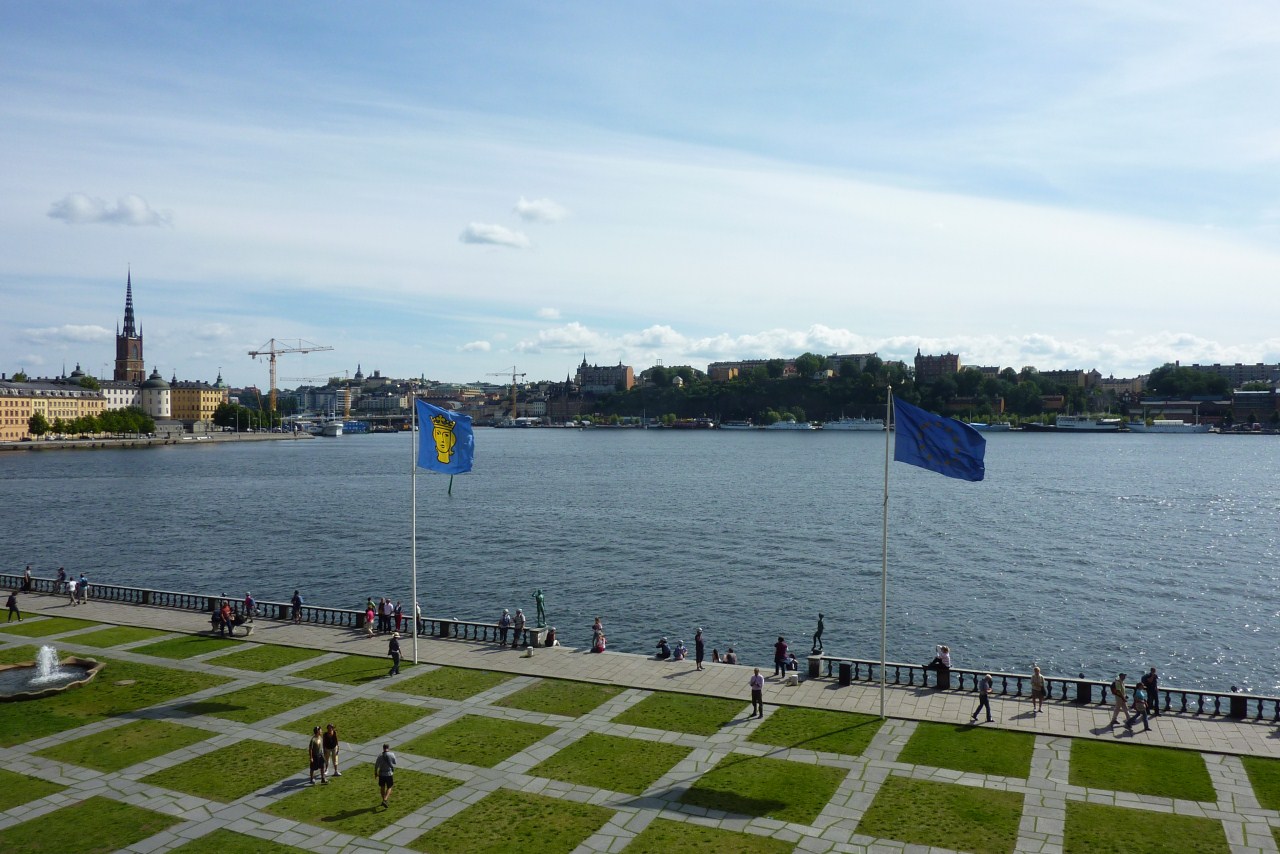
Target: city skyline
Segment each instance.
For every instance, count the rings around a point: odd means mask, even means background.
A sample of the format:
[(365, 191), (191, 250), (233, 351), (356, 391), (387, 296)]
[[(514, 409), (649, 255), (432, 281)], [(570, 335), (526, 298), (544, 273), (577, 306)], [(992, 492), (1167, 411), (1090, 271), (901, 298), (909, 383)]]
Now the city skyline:
[(0, 179), (1, 372), (54, 375), (78, 361), (95, 377), (111, 359), (129, 270), (150, 372), (267, 387), (267, 365), (246, 355), (270, 339), (307, 339), (335, 350), (280, 359), (280, 376), (339, 376), (345, 371), (468, 382), (515, 367), (530, 379), (560, 380), (580, 362), (652, 366), (860, 351), (909, 362), (914, 353), (958, 352), (966, 364), (1093, 369), (1115, 377), (1142, 374), (1165, 362), (1280, 363), (1280, 340), (1269, 321), (1280, 307), (1280, 123), (1273, 100), (1280, 83), (1280, 9), (1250, 2), (1209, 9), (1196, 4), (940, 5), (921, 10), (817, 3), (785, 8), (764, 4), (413, 4), (201, 5), (52, 3), (10, 8), (0, 69), (0, 151), (13, 166)]

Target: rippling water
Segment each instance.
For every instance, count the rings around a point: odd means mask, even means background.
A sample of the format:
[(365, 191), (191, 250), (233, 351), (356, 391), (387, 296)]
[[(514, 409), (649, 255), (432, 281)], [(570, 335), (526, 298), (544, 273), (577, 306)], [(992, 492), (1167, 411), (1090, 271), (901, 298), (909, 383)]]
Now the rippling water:
[[(612, 648), (646, 652), (661, 634), (691, 644), (695, 627), (704, 626), (709, 648), (735, 646), (747, 661), (767, 661), (779, 632), (806, 653), (818, 610), (825, 613), (827, 652), (876, 658), (879, 641), (884, 436), (876, 434), (598, 430), (482, 430), (477, 437), (477, 468), (446, 494), (447, 478), (424, 472), (418, 478), (419, 597), (428, 615), (495, 619), (503, 607), (532, 609), (534, 588), (545, 589), (549, 618), (569, 645), (586, 645), (592, 616), (603, 616)], [(890, 468), (889, 658), (925, 662), (936, 643), (950, 643), (957, 665), (1026, 671), (1034, 661), (1048, 672), (1104, 678), (1156, 665), (1169, 685), (1280, 690), (1275, 652), (1280, 443), (1269, 437), (1070, 435), (989, 434), (985, 482), (959, 482), (895, 462)], [(0, 550), (5, 566), (18, 573), (27, 562), (49, 577), (60, 564), (95, 581), (283, 600), (299, 587), (309, 603), (354, 607), (370, 595), (410, 600), (410, 439), (402, 433), (292, 442), (216, 443), (153, 449), (4, 454), (0, 463), (11, 526)]]

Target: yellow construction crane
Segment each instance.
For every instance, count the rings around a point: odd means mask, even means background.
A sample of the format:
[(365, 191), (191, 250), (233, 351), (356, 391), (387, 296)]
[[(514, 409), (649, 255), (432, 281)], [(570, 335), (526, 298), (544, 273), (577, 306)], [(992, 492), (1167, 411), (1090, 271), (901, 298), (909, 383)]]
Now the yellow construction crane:
[(486, 374), (489, 376), (501, 376), (505, 377), (509, 375), (511, 378), (511, 410), (510, 417), (514, 420), (517, 416), (517, 404), (516, 400), (517, 384), (517, 378), (522, 379), (527, 375), (524, 373), (517, 373), (517, 369), (514, 365), (509, 371), (497, 372), (493, 372)]
[(276, 410), (277, 398), (277, 366), (276, 361), (278, 355), (296, 353), (308, 353), (320, 351), (330, 351), (335, 348), (328, 346), (318, 345), (296, 338), (296, 344), (290, 341), (278, 340), (274, 338), (256, 350), (249, 351), (248, 355), (255, 358), (262, 356), (269, 356), (270, 378), (269, 402), (272, 413)]

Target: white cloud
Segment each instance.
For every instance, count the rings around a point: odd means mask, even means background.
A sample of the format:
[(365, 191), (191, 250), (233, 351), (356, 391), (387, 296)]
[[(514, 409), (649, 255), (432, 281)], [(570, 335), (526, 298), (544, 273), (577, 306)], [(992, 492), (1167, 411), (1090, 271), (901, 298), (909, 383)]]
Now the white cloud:
[(546, 307), (540, 309), (535, 313), (537, 318), (547, 320), (557, 320), (561, 318), (561, 313), (558, 309)]
[(569, 214), (566, 208), (547, 198), (531, 200), (527, 200), (522, 196), (515, 205), (514, 212), (527, 222), (555, 223), (563, 219)]
[(503, 246), (520, 249), (527, 249), (531, 247), (531, 243), (528, 237), (521, 232), (512, 230), (500, 225), (472, 222), (460, 235), (461, 242), (472, 244), (483, 244)]
[(23, 336), (31, 342), (41, 344), (76, 343), (96, 343), (109, 341), (113, 339), (114, 333), (110, 330), (100, 326), (92, 325), (74, 325), (66, 324), (61, 326), (24, 329)]
[(598, 351), (606, 348), (616, 351), (616, 343), (611, 343), (607, 336), (597, 333), (576, 322), (559, 327), (539, 331), (534, 340), (524, 340), (517, 343), (514, 349), (518, 352), (539, 353), (545, 350), (575, 350)]
[(213, 322), (196, 326), (192, 331), (193, 337), (204, 340), (225, 340), (233, 337), (233, 330), (231, 326), (225, 323)]
[(458, 349), (462, 352), (488, 352), (492, 349), (490, 342), (482, 340), (477, 340), (466, 343)]
[(67, 224), (99, 224), (137, 226), (163, 226), (171, 224), (172, 216), (170, 212), (153, 209), (143, 197), (132, 194), (120, 197), (113, 206), (102, 199), (94, 198), (82, 193), (72, 193), (51, 205), (47, 216), (63, 221)]

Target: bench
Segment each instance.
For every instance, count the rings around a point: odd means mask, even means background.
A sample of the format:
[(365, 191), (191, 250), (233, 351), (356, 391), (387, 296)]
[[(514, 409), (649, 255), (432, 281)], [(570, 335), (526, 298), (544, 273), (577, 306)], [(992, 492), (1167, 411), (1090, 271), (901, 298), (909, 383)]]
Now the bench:
[[(245, 621), (244, 616), (237, 616), (230, 629), (229, 636), (234, 637), (236, 628), (243, 628), (245, 637), (249, 636), (253, 633), (254, 627), (252, 623)], [(221, 623), (216, 614), (211, 617), (209, 633), (212, 635), (218, 635), (223, 634)]]

